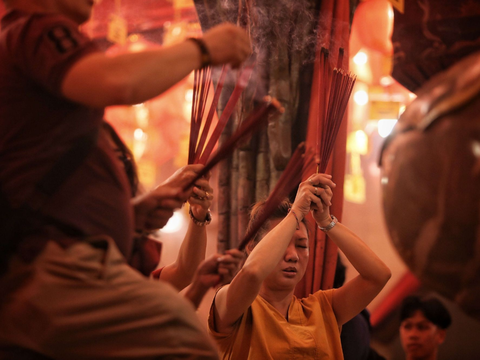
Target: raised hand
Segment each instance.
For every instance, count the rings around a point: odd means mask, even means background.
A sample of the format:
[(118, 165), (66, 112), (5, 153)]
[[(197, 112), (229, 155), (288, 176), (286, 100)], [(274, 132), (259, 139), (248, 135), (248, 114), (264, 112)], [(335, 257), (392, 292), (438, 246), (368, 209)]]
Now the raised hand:
[(227, 250), (225, 255), (215, 254), (201, 263), (197, 269), (191, 286), (187, 290), (185, 294), (186, 298), (190, 299), (193, 304), (197, 308), (206, 293), (209, 289), (218, 285), (223, 285), (230, 282), (238, 271), (242, 264), (245, 256), (244, 253), (236, 249)]
[(195, 184), (192, 191), (191, 195), (187, 200), (190, 205), (193, 216), (199, 221), (204, 221), (206, 217), (208, 211), (212, 203), (213, 197), (213, 188), (210, 186), (209, 181), (210, 174), (207, 174), (207, 176), (198, 180)]
[(250, 40), (247, 33), (241, 28), (230, 23), (223, 23), (211, 29), (204, 34), (203, 38), (211, 57), (211, 61), (212, 65), (229, 64), (234, 68), (239, 67), (241, 63), (247, 59), (251, 54), (252, 52)]
[(313, 211), (313, 214), (317, 222), (329, 218), (329, 208), (331, 204), (332, 193), (331, 189), (336, 186), (331, 179), (331, 175), (323, 174), (314, 174), (305, 181), (300, 184), (295, 200), (292, 206), (292, 209), (298, 217), (299, 216), (304, 217), (309, 211)]
[(225, 255), (215, 254), (205, 260), (198, 268), (195, 277), (194, 282), (198, 282), (203, 287), (208, 288), (229, 283), (238, 271), (245, 257), (243, 252), (236, 249), (226, 250)]

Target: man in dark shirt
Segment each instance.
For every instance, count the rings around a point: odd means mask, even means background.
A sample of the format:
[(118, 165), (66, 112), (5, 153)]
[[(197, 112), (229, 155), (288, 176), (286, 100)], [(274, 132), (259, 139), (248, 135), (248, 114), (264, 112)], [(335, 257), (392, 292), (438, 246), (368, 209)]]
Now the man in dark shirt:
[(401, 323), (400, 328), (400, 338), (407, 360), (436, 360), (438, 356), (438, 347), (444, 342), (446, 335), (446, 329), (451, 325), (451, 317), (445, 306), (437, 298), (421, 298), (417, 296), (408, 296), (403, 301), (401, 306), (400, 319)]
[(13, 209), (34, 202), (39, 182), (81, 138), (96, 132), (95, 142), (85, 157), (53, 194), (42, 202), (41, 219), (15, 239), (16, 250), (9, 260), (8, 271), (0, 276), (0, 355), (30, 352), (54, 358), (85, 359), (156, 358), (162, 356), (211, 359), (217, 355), (191, 307), (164, 283), (149, 281), (126, 264), (131, 255), (134, 230), (145, 230), (147, 218), (158, 224), (163, 223), (161, 208), (167, 213), (180, 206), (190, 194), (179, 191), (194, 173), (175, 179), (156, 191), (131, 202), (131, 184), (111, 145), (111, 138), (103, 123), (104, 106), (140, 103), (158, 95), (200, 66), (228, 63), (236, 67), (251, 53), (248, 37), (242, 30), (230, 24), (220, 25), (208, 32), (198, 41), (191, 40), (163, 49), (107, 57), (78, 30), (79, 25), (89, 19), (94, 0), (6, 0), (7, 13), (2, 20), (0, 38), (0, 188)]

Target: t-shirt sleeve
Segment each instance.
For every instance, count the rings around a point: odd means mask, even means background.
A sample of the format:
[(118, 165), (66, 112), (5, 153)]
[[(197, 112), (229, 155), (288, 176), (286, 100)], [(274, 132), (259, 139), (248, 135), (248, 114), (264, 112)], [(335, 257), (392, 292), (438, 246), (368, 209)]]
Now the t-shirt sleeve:
[[(316, 292), (312, 295), (311, 296), (317, 299), (324, 315), (330, 317), (332, 322), (333, 321), (337, 324), (335, 314), (333, 310), (333, 293), (339, 289), (330, 289), (328, 290), (321, 290)], [(338, 326), (339, 330), (341, 330), (341, 326), (336, 325)]]
[(332, 307), (333, 301), (333, 293), (337, 290), (335, 289), (331, 289), (327, 290), (321, 290), (314, 293), (313, 296), (317, 298), (321, 304), (327, 306)]
[[(216, 290), (210, 309), (208, 319), (208, 329), (209, 333), (213, 336), (215, 340), (220, 341), (225, 340), (232, 337), (232, 335), (235, 331), (235, 328), (232, 332), (226, 333), (222, 333), (217, 331), (217, 329), (215, 319), (215, 308), (216, 304), (215, 303), (218, 292), (222, 287), (220, 287)], [(242, 317), (238, 320), (236, 324), (238, 325), (243, 317), (243, 314)]]
[(99, 51), (98, 47), (88, 38), (79, 31), (77, 24), (64, 17), (56, 15), (34, 15), (18, 29), (17, 40), (13, 44), (12, 52), (21, 71), (40, 85), (57, 94), (61, 94), (61, 87), (64, 76), (74, 63), (86, 55)]

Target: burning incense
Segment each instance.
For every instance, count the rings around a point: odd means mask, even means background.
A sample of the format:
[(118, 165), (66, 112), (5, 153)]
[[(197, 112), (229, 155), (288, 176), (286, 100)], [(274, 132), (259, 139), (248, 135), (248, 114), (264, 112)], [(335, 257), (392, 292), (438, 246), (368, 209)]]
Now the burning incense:
[(200, 139), (196, 148), (195, 153), (194, 163), (198, 163), (201, 153), (204, 148), (208, 133), (210, 129), (211, 123), (216, 110), (217, 106), (223, 86), (227, 72), (226, 66), (223, 66), (221, 74), (219, 79), (217, 85), (214, 95), (204, 126)]
[(185, 191), (191, 187), (199, 179), (211, 170), (213, 167), (232, 153), (239, 142), (259, 128), (261, 126), (266, 124), (270, 114), (276, 113), (282, 113), (284, 110), (276, 99), (267, 96), (261, 105), (254, 109), (247, 118), (246, 118), (235, 132), (217, 151), (205, 165), (205, 166), (190, 183), (186, 185), (183, 189)]
[(194, 75), (193, 95), (192, 102), (189, 148), (188, 163), (193, 165), (196, 151), (196, 147), (204, 113), (207, 98), (211, 85), (211, 70), (209, 67), (195, 70)]
[(210, 156), (219, 138), (232, 114), (241, 95), (248, 83), (253, 72), (254, 64), (244, 67), (239, 75), (232, 93), (221, 115), (219, 120), (208, 141), (207, 140), (213, 118), (223, 87), (227, 72), (227, 68), (224, 66), (220, 75), (214, 95), (207, 114), (201, 134), (202, 123), (207, 106), (207, 100), (212, 84), (211, 76), (212, 72), (210, 68), (203, 68), (194, 72), (194, 80), (191, 117), (189, 147), (188, 164), (198, 163), (205, 164)]
[(343, 47), (339, 49), (339, 53), (337, 61), (337, 66), (333, 71), (329, 69), (328, 52), (322, 48), (320, 55), (319, 82), (319, 90), (323, 89), (319, 94), (319, 108), (317, 120), (317, 137), (315, 161), (317, 165), (317, 173), (322, 173), (326, 170), (335, 142), (342, 121), (357, 77), (352, 74), (346, 72), (342, 69), (344, 53)]
[[(210, 156), (227, 123), (231, 116), (240, 97), (248, 83), (250, 79), (251, 75), (253, 71), (253, 64), (244, 68), (240, 74), (237, 81), (234, 89), (226, 105), (210, 138), (202, 152), (198, 155), (198, 163), (205, 164)], [(197, 153), (200, 153), (198, 150)]]

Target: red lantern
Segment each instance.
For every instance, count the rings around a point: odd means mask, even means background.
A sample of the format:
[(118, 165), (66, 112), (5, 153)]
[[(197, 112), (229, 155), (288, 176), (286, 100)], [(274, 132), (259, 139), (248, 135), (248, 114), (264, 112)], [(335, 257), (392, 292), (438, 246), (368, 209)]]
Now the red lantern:
[(352, 26), (351, 43), (354, 47), (351, 51), (352, 55), (356, 53), (354, 51), (357, 46), (357, 51), (363, 46), (373, 50), (378, 51), (386, 55), (392, 55), (393, 49), (391, 41), (391, 37), (393, 30), (393, 11), (391, 3), (387, 0), (365, 0), (359, 4), (355, 12)]

